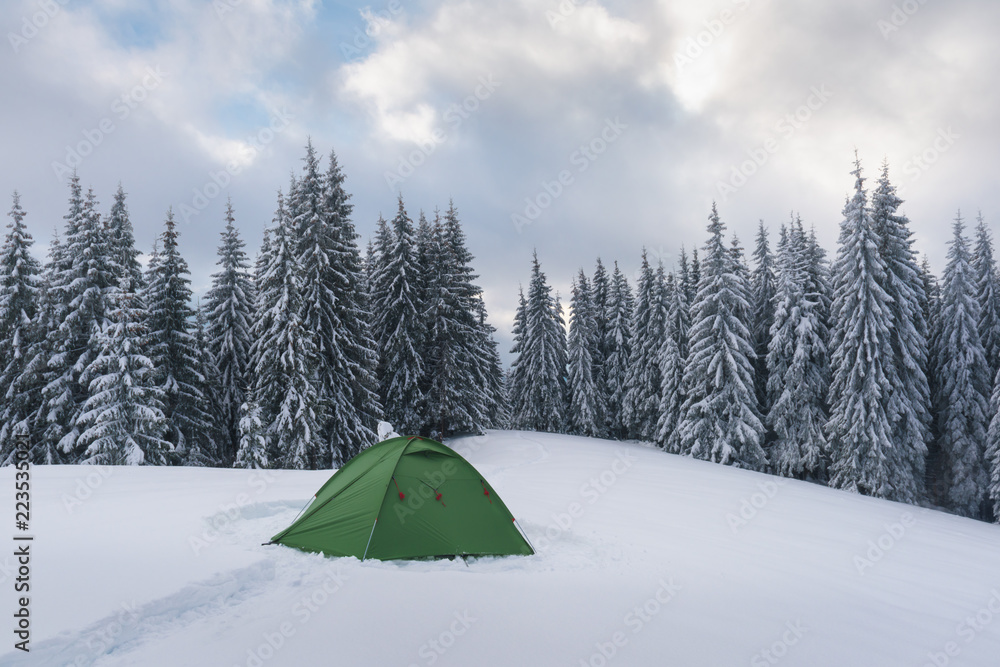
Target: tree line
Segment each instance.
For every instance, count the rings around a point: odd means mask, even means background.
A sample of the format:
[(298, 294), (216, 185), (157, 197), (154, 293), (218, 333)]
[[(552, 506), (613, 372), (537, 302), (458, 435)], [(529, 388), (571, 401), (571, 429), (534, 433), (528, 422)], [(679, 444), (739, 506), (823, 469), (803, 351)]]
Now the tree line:
[(180, 253), (178, 229), (171, 210), (145, 267), (140, 264), (125, 192), (120, 185), (105, 216), (92, 189), (85, 192), (74, 173), (63, 232), (54, 237), (44, 266), (33, 255), (19, 195), (15, 191), (7, 233), (0, 255), (0, 463), (10, 463), (17, 436), (28, 436), (34, 463), (63, 463), (335, 468), (375, 441), (376, 421), (386, 417), (406, 432), (440, 437), (504, 424), (503, 370), (455, 205), (414, 227), (401, 199), (392, 224), (381, 221), (364, 257), (360, 250), (344, 175), (332, 151), (325, 171), (310, 141), (302, 165), (284, 192), (278, 192), (276, 209), (253, 264), (249, 259), (229, 201), (212, 285), (203, 304), (193, 305), (188, 266)]
[(568, 335), (561, 302), (554, 296), (535, 254), (527, 293), (521, 292), (514, 325), (514, 362), (507, 378), (510, 424), (515, 428), (654, 442), (670, 453), (814, 482), (866, 495), (945, 508), (960, 515), (987, 520), (1000, 518), (1000, 290), (991, 234), (980, 214), (972, 241), (960, 213), (956, 218), (941, 281), (916, 254), (908, 221), (885, 163), (872, 193), (866, 188), (860, 160), (855, 161), (853, 194), (845, 204), (836, 254), (832, 261), (797, 215), (780, 227), (775, 250), (761, 221), (750, 267), (737, 237), (726, 240), (726, 227), (713, 203), (701, 256), (682, 251), (673, 272), (651, 264), (645, 251), (634, 290), (616, 263), (611, 271), (599, 259), (590, 277), (582, 269), (572, 282)]

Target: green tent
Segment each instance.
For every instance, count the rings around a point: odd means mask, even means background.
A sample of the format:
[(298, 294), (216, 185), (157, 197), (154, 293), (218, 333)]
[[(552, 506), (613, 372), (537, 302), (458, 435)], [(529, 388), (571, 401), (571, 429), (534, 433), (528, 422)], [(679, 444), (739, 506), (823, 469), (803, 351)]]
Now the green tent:
[(533, 550), (515, 525), (515, 520), (498, 495), (474, 467), (450, 448), (436, 441), (418, 437), (396, 437), (381, 442), (361, 452), (336, 472), (317, 492), (313, 500), (289, 527), (272, 538), (271, 542), (332, 556), (351, 556), (384, 560), (445, 556), (534, 554)]

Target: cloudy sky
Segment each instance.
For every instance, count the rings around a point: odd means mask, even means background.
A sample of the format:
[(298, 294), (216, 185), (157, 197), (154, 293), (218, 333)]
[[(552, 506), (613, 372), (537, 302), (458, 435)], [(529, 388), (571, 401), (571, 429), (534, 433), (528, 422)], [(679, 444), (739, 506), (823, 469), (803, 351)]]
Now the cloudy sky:
[(950, 222), (959, 208), (1000, 228), (1000, 42), (1000, 4), (993, 0), (685, 0), (632, 2), (615, 0), (379, 0), (371, 5), (320, 0), (5, 0), (0, 7), (4, 45), (0, 47), (0, 192), (19, 190), (41, 256), (66, 210), (66, 176), (75, 166), (107, 210), (119, 180), (126, 190), (140, 248), (149, 251), (170, 206), (181, 222), (181, 245), (199, 295), (209, 285), (226, 197), (231, 197), (242, 232), (253, 250), (274, 210), (276, 192), (298, 168), (308, 136), (323, 154), (335, 150), (345, 170), (364, 244), (380, 212), (391, 217), (400, 191), (412, 216), (456, 202), (494, 322), (506, 347), (518, 283), (527, 280), (533, 248), (564, 298), (572, 276), (599, 256), (634, 274), (642, 248), (671, 268), (681, 247), (701, 245), (711, 201), (747, 247), (761, 218), (773, 231), (796, 210), (832, 251), (856, 148), (870, 177), (887, 158), (922, 250), (940, 271)]

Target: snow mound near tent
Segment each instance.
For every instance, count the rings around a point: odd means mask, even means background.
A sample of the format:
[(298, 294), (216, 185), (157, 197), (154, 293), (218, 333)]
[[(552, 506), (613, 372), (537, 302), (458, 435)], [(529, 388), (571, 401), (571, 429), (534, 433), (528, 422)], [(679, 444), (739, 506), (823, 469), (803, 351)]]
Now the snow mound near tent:
[[(498, 431), (448, 442), (483, 473), (503, 498), (538, 550), (537, 556), (426, 562), (336, 560), (260, 543), (287, 526), (330, 471), (245, 471), (212, 469), (33, 467), (32, 652), (0, 654), (0, 664), (91, 665), (575, 665), (996, 665), (1000, 644), (1000, 527), (925, 510), (664, 454), (649, 447), (568, 436)], [(12, 619), (14, 558), (0, 556), (0, 612)], [(2, 497), (13, 507), (13, 472), (0, 470)]]

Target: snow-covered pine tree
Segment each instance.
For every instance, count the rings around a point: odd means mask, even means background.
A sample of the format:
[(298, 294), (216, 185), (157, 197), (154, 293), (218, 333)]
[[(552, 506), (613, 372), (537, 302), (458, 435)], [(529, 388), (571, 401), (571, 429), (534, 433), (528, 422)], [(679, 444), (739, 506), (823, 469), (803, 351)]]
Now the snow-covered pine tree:
[(911, 467), (901, 468), (901, 458), (893, 453), (892, 428), (888, 406), (891, 374), (894, 362), (890, 331), (892, 324), (889, 296), (886, 291), (886, 264), (879, 252), (880, 241), (875, 232), (869, 208), (860, 161), (855, 159), (855, 192), (845, 207), (833, 277), (832, 381), (830, 391), (831, 416), (826, 428), (832, 449), (831, 486), (877, 497), (893, 498), (899, 486), (906, 487), (913, 483), (905, 478), (913, 473)]
[(594, 324), (593, 347), (591, 351), (592, 361), (592, 373), (596, 389), (605, 413), (604, 418), (605, 422), (601, 426), (601, 433), (605, 432), (607, 421), (606, 415), (608, 395), (607, 368), (607, 361), (609, 354), (609, 330), (607, 317), (610, 288), (609, 277), (601, 259), (597, 258), (591, 285), (591, 296)]
[(49, 381), (43, 390), (46, 427), (42, 437), (44, 446), (56, 446), (73, 462), (82, 455), (76, 444), (81, 430), (77, 422), (88, 396), (89, 378), (86, 371), (97, 354), (96, 339), (107, 325), (108, 299), (116, 291), (119, 272), (112, 255), (106, 228), (97, 209), (98, 203), (92, 189), (83, 197), (78, 179), (75, 175), (71, 180), (70, 212), (66, 216), (66, 244), (60, 254), (58, 267), (54, 267), (53, 298), (58, 300), (56, 329), (49, 331), (51, 355), (46, 375)]
[(776, 290), (776, 280), (773, 256), (771, 252), (766, 228), (762, 220), (759, 223), (753, 256), (754, 266), (750, 281), (751, 333), (755, 352), (754, 367), (756, 392), (759, 406), (762, 414), (766, 415), (770, 409), (767, 390), (768, 382), (767, 359), (770, 340), (770, 332), (774, 319), (774, 302)]
[(692, 257), (690, 273), (690, 282), (693, 292), (691, 297), (688, 303), (693, 305), (697, 297), (697, 293), (700, 288), (702, 267), (698, 257), (698, 250), (696, 246), (692, 253)]
[(631, 346), (628, 370), (626, 378), (622, 418), (630, 437), (651, 441), (655, 438), (660, 404), (662, 380), (660, 374), (659, 359), (664, 336), (666, 317), (663, 298), (664, 280), (662, 264), (655, 273), (649, 263), (646, 252), (643, 248), (639, 278), (636, 291), (636, 301), (631, 324)]
[(362, 263), (355, 229), (350, 219), (353, 207), (343, 186), (345, 178), (332, 151), (327, 174), (321, 174), (319, 159), (310, 141), (306, 147), (303, 172), (289, 193), (288, 210), (294, 231), (297, 259), (301, 272), (300, 320), (303, 328), (314, 336), (318, 356), (319, 398), (327, 408), (322, 432), (328, 444), (329, 457), (316, 465), (338, 467), (374, 441), (377, 417), (381, 415), (375, 372), (377, 355), (369, 327), (365, 295), (360, 287)]
[(329, 450), (325, 445), (321, 428), (324, 415), (319, 389), (321, 385), (317, 372), (318, 353), (314, 339), (319, 333), (306, 327), (301, 317), (303, 296), (301, 267), (290, 212), (286, 209), (283, 195), (279, 192), (278, 203), (270, 238), (269, 262), (258, 286), (258, 314), (253, 328), (254, 398), (260, 405), (260, 420), (264, 427), (270, 449), (268, 459), (286, 468), (301, 469), (319, 469), (330, 464)]
[(678, 276), (678, 284), (683, 291), (685, 301), (689, 304), (693, 303), (697, 290), (697, 284), (692, 280), (690, 268), (686, 250), (682, 244), (679, 261)]
[(113, 258), (113, 262), (118, 271), (117, 284), (124, 291), (138, 293), (144, 286), (144, 281), (141, 264), (138, 259), (140, 252), (135, 246), (134, 231), (130, 218), (126, 202), (126, 195), (120, 182), (106, 223), (109, 240), (110, 252)]
[(44, 389), (55, 376), (49, 366), (53, 348), (53, 336), (66, 309), (52, 286), (58, 284), (65, 250), (57, 231), (49, 245), (48, 258), (42, 273), (37, 312), (31, 323), (26, 365), (18, 378), (15, 398), (8, 406), (12, 415), (17, 403), (16, 411), (28, 415), (26, 422), (29, 432), (29, 440), (33, 445), (31, 451), (31, 460), (36, 463), (54, 464), (64, 462), (65, 458), (57, 445), (59, 441), (46, 438), (49, 433), (48, 406), (44, 396)]
[(973, 262), (977, 285), (977, 298), (980, 308), (979, 330), (992, 378), (1000, 368), (1000, 278), (994, 256), (992, 236), (980, 211), (977, 219), (976, 240), (973, 256)]
[(234, 461), (240, 442), (239, 423), (241, 406), (246, 401), (250, 380), (248, 372), (252, 342), (252, 331), (254, 289), (250, 272), (250, 264), (237, 228), (231, 199), (226, 208), (226, 228), (221, 234), (217, 265), (220, 270), (212, 276), (212, 286), (206, 296), (208, 349), (218, 370), (220, 411), (216, 422), (225, 435), (219, 452), (220, 464), (229, 465)]
[(116, 291), (109, 305), (110, 324), (94, 337), (100, 351), (88, 370), (91, 376), (89, 395), (79, 420), (83, 430), (78, 441), (85, 449), (84, 463), (103, 465), (167, 465), (171, 443), (163, 439), (165, 420), (162, 410), (164, 394), (161, 388), (154, 385), (154, 365), (145, 352), (147, 332), (143, 319), (145, 308), (134, 291)]
[(569, 422), (568, 427), (569, 433), (591, 437), (602, 437), (604, 421), (602, 396), (598, 392), (593, 373), (593, 363), (592, 352), (595, 346), (596, 331), (594, 307), (592, 301), (591, 286), (584, 272), (582, 268), (572, 286), (571, 310), (572, 310), (568, 340)]
[(923, 313), (924, 288), (912, 243), (909, 220), (897, 211), (902, 202), (889, 178), (888, 166), (885, 162), (872, 199), (872, 223), (880, 244), (879, 252), (886, 264), (885, 290), (890, 300), (889, 308), (892, 322), (890, 329), (894, 364), (887, 372), (892, 389), (889, 395), (888, 414), (892, 429), (893, 454), (902, 457), (901, 466), (910, 466), (910, 473), (893, 480), (893, 499), (914, 504), (924, 499), (927, 450), (931, 417), (929, 388), (926, 374), (928, 357), (927, 324)]
[(505, 376), (498, 343), (495, 337), (496, 328), (489, 323), (484, 299), (481, 294), (476, 301), (477, 334), (481, 369), (485, 380), (484, 391), (484, 426), (490, 428), (502, 428), (507, 419), (507, 408), (504, 381)]
[[(684, 402), (683, 379), (686, 354), (688, 328), (688, 316), (685, 292), (682, 285), (676, 282), (673, 274), (669, 274), (664, 287), (664, 294), (668, 305), (664, 336), (658, 360), (661, 378), (659, 417), (657, 424), (656, 442), (670, 453), (679, 454), (683, 450), (678, 427)], [(684, 347), (683, 353), (679, 341), (683, 341)]]
[(978, 328), (980, 316), (975, 272), (964, 231), (964, 223), (959, 213), (955, 221), (942, 285), (941, 324), (937, 354), (941, 372), (936, 401), (939, 413), (940, 445), (946, 461), (947, 493), (950, 508), (958, 514), (972, 518), (983, 518), (988, 482), (985, 455), (990, 389), (988, 366)]
[(30, 252), (34, 242), (23, 221), (26, 214), (21, 207), (19, 194), (15, 190), (9, 215), (11, 222), (6, 226), (10, 229), (0, 250), (0, 465), (10, 464), (15, 448), (14, 437), (20, 435), (32, 436), (31, 419), (36, 408), (35, 399), (36, 393), (30, 391), (34, 384), (26, 371), (37, 330), (35, 324), (41, 297), (41, 266)]
[(204, 448), (204, 440), (213, 431), (211, 415), (207, 411), (206, 399), (201, 390), (204, 379), (199, 370), (199, 358), (196, 338), (190, 331), (195, 314), (191, 306), (190, 271), (178, 248), (178, 235), (172, 209), (168, 209), (160, 242), (156, 262), (151, 262), (147, 274), (147, 286), (143, 297), (147, 307), (147, 323), (151, 344), (148, 354), (154, 365), (156, 384), (163, 393), (163, 411), (165, 419), (164, 439), (171, 444), (170, 462), (180, 463), (186, 457), (188, 448), (195, 445)]
[(416, 241), (413, 225), (407, 214), (400, 194), (397, 213), (392, 222), (392, 231), (373, 276), (372, 302), (373, 316), (373, 332), (379, 356), (377, 375), (385, 419), (402, 433), (417, 434), (423, 422), (420, 410), (424, 404), (420, 386), (424, 371), (419, 349), (424, 338), (423, 321), (424, 304), (420, 303), (413, 283), (419, 279), (421, 268), (416, 265)]
[(267, 452), (267, 440), (261, 419), (260, 408), (256, 401), (251, 398), (240, 406), (239, 435), (240, 433), (239, 447), (233, 467), (248, 469), (265, 469), (269, 467)]
[(365, 291), (361, 289), (362, 277), (362, 260), (358, 242), (359, 236), (351, 219), (353, 207), (344, 185), (347, 178), (341, 170), (335, 151), (330, 150), (328, 166), (324, 179), (324, 205), (337, 246), (335, 270), (343, 277), (333, 287), (335, 312), (342, 328), (340, 335), (349, 374), (343, 378), (350, 381), (349, 387), (353, 410), (353, 424), (350, 428), (355, 434), (350, 451), (352, 456), (375, 441), (377, 424), (382, 414), (382, 407), (378, 399), (378, 386), (375, 374), (377, 354), (370, 328), (371, 310)]
[(619, 439), (628, 438), (628, 426), (624, 420), (624, 410), (629, 362), (631, 354), (631, 323), (633, 316), (634, 304), (632, 292), (625, 276), (615, 262), (608, 295), (605, 319), (607, 323), (607, 353), (605, 364), (605, 375), (607, 386), (607, 432), (609, 437)]
[(450, 204), (443, 220), (436, 221), (434, 229), (434, 245), (437, 254), (427, 291), (426, 312), (425, 318), (428, 324), (426, 344), (426, 413), (431, 431), (443, 437), (449, 433), (482, 430), (489, 412), (486, 389), (490, 362), (477, 315), (478, 310), (486, 308), (481, 303), (481, 291), (473, 282), (476, 277), (471, 268), (471, 255), (465, 246), (465, 240), (454, 204)]
[(823, 428), (826, 424), (825, 397), (829, 382), (825, 326), (819, 312), (821, 306), (817, 294), (810, 289), (809, 270), (809, 243), (798, 220), (793, 220), (790, 229), (782, 227), (779, 247), (777, 285), (767, 361), (769, 404), (768, 422), (775, 438), (768, 451), (773, 469), (780, 475), (812, 480), (823, 480), (829, 450)]
[(194, 333), (197, 356), (196, 367), (201, 380), (197, 387), (203, 397), (203, 403), (206, 419), (206, 432), (194, 440), (188, 448), (183, 463), (187, 466), (199, 466), (229, 465), (227, 454), (229, 436), (224, 423), (220, 423), (220, 416), (224, 416), (224, 408), (222, 400), (223, 389), (220, 371), (208, 341), (207, 326), (204, 309), (199, 304), (196, 310), (196, 317)]
[(764, 428), (758, 415), (752, 363), (753, 349), (744, 317), (750, 311), (747, 296), (748, 285), (740, 279), (741, 272), (734, 252), (724, 246), (724, 228), (714, 203), (708, 225), (709, 238), (704, 248), (705, 258), (699, 269), (701, 273), (697, 297), (692, 309), (692, 326), (690, 332), (690, 350), (684, 377), (686, 396), (680, 425), (682, 448), (696, 458), (756, 470), (764, 470), (768, 462), (761, 444)]
[(947, 505), (947, 489), (945, 485), (947, 480), (946, 461), (941, 449), (939, 417), (935, 403), (941, 385), (940, 370), (937, 353), (939, 345), (941, 324), (940, 317), (940, 285), (930, 266), (928, 257), (924, 255), (921, 262), (921, 279), (924, 288), (925, 300), (922, 306), (928, 329), (928, 352), (927, 375), (930, 396), (931, 420), (929, 427), (930, 437), (927, 456), (925, 482), (927, 498), (936, 505), (943, 506)]
[(567, 353), (565, 333), (559, 305), (552, 294), (535, 252), (533, 256), (532, 275), (528, 292), (521, 352), (518, 362), (525, 374), (525, 399), (517, 419), (520, 428), (546, 432), (562, 432), (566, 424), (566, 380)]
[(520, 421), (521, 415), (525, 413), (525, 406), (528, 392), (527, 375), (528, 360), (523, 355), (525, 347), (527, 303), (522, 286), (519, 286), (518, 303), (513, 321), (512, 332), (513, 343), (509, 353), (515, 356), (507, 375), (506, 387), (507, 401), (509, 410), (508, 421), (510, 428), (517, 429), (523, 428)]
[(990, 412), (992, 418), (988, 427), (985, 457), (987, 466), (988, 488), (988, 496), (992, 504), (992, 517), (994, 522), (1000, 523), (1000, 371), (994, 381), (990, 405)]

